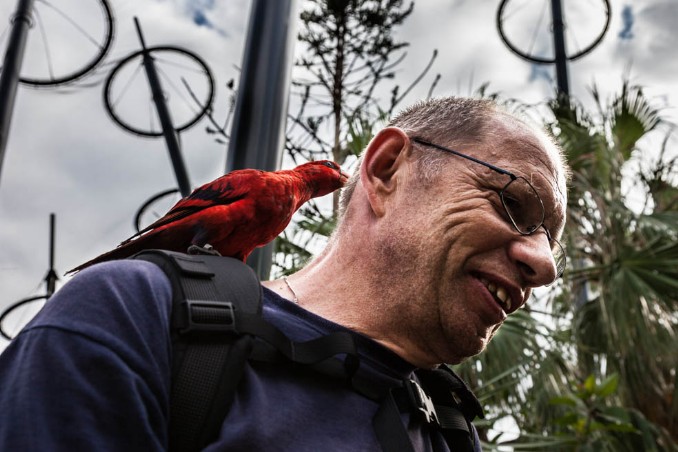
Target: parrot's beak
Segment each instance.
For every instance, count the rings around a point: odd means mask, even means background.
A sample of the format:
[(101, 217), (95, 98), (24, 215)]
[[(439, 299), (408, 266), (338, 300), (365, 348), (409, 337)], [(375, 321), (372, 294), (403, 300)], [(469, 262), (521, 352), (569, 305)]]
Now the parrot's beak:
[(346, 184), (350, 176), (342, 171), (340, 171), (340, 182), (342, 186)]

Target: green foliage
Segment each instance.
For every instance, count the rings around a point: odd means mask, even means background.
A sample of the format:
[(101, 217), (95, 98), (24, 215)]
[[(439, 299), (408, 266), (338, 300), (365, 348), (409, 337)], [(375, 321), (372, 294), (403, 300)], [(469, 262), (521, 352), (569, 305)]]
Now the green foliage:
[(611, 374), (598, 384), (594, 375), (590, 375), (582, 382), (561, 396), (551, 399), (551, 403), (562, 412), (556, 423), (558, 430), (554, 437), (566, 440), (568, 445), (564, 450), (591, 451), (638, 451), (661, 450), (655, 438), (658, 434), (657, 429), (644, 416), (632, 409), (627, 409), (616, 405), (616, 395), (619, 384), (619, 374)]
[(637, 432), (631, 423), (628, 413), (622, 408), (607, 405), (608, 399), (616, 392), (619, 381), (619, 374), (613, 374), (598, 384), (593, 375), (589, 376), (573, 390), (562, 396), (552, 398), (550, 403), (563, 408), (564, 413), (555, 422), (563, 428), (559, 435), (574, 435), (578, 444), (582, 445), (588, 445), (600, 442), (602, 437), (611, 432)]
[[(571, 107), (569, 114), (561, 115), (554, 109), (556, 119), (551, 125), (557, 136), (575, 156), (573, 168), (574, 175), (569, 194), (569, 212), (566, 239), (574, 270), (565, 285), (566, 295), (560, 301), (573, 307), (572, 340), (576, 347), (576, 373), (600, 373), (604, 366), (620, 376), (619, 397), (622, 405), (636, 409), (668, 432), (678, 432), (678, 410), (666, 403), (675, 393), (675, 375), (678, 364), (677, 346), (678, 278), (678, 253), (676, 211), (665, 210), (672, 205), (671, 194), (675, 193), (675, 162), (660, 158), (653, 169), (643, 171), (643, 165), (652, 165), (651, 159), (635, 159), (639, 141), (649, 134), (658, 132), (663, 123), (659, 112), (644, 95), (641, 88), (624, 83), (621, 93), (605, 105), (594, 88), (593, 94), (598, 106), (598, 116), (578, 115), (586, 120), (580, 122), (573, 139), (566, 135), (572, 128), (572, 111), (581, 107)], [(578, 142), (588, 143), (588, 163), (577, 159), (580, 155), (571, 145)], [(629, 192), (646, 195), (645, 203), (633, 206), (627, 197)]]
[(542, 450), (546, 449), (558, 451), (608, 451), (612, 452), (657, 451), (668, 451), (675, 450), (670, 443), (665, 447), (657, 438), (663, 436), (658, 428), (637, 410), (625, 408), (618, 405), (617, 393), (620, 381), (618, 374), (612, 374), (598, 382), (594, 375), (590, 375), (580, 382), (570, 388), (565, 388), (561, 395), (553, 397), (548, 401), (552, 411), (558, 414), (544, 434), (522, 433), (519, 438), (503, 444), (508, 445), (515, 451)]

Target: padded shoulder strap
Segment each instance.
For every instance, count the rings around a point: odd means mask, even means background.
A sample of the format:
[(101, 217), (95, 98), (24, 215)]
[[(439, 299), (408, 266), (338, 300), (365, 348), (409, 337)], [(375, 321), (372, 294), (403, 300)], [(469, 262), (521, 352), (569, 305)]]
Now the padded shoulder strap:
[(253, 338), (248, 335), (238, 335), (234, 329), (235, 312), (257, 316), (261, 314), (262, 290), (258, 279), (252, 270), (242, 262), (231, 258), (208, 255), (189, 255), (161, 250), (149, 250), (137, 254), (134, 258), (146, 260), (156, 264), (169, 276), (173, 291), (173, 302), (171, 322), (173, 346), (173, 359), (169, 440), (170, 450), (183, 451), (200, 450), (215, 439), (230, 406), (243, 370), (253, 347)]

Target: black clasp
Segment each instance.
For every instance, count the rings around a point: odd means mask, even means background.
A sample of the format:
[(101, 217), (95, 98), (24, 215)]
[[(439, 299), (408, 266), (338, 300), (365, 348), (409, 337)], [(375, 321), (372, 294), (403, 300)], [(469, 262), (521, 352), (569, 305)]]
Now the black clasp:
[(434, 405), (431, 399), (419, 384), (415, 380), (409, 379), (404, 381), (404, 383), (411, 403), (427, 423), (432, 423), (438, 425), (440, 425)]
[(186, 300), (182, 304), (185, 308), (186, 320), (185, 327), (180, 330), (180, 334), (197, 333), (236, 333), (236, 319), (233, 304), (229, 302), (219, 302), (204, 300)]

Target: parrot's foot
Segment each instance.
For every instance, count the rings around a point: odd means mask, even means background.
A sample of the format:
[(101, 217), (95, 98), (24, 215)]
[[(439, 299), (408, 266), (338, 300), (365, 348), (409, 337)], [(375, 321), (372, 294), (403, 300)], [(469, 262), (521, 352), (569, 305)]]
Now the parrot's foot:
[(204, 246), (192, 245), (188, 248), (187, 253), (193, 255), (211, 255), (220, 256), (221, 254), (209, 244), (205, 244)]

